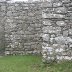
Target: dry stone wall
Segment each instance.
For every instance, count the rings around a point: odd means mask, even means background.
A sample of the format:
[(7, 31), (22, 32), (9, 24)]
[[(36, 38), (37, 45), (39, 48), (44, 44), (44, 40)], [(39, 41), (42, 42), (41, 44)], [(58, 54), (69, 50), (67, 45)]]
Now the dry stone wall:
[(42, 46), (43, 52), (42, 50), (43, 57), (43, 61), (48, 63), (53, 61), (68, 60), (72, 60), (72, 1), (70, 0), (50, 0), (47, 2), (45, 2), (42, 4), (43, 8), (42, 16), (43, 18), (43, 29), (42, 27), (43, 33), (43, 37), (42, 35), (43, 39), (43, 43)]
[(14, 3), (7, 3), (6, 8), (7, 6), (6, 10), (7, 10), (6, 16), (5, 31), (6, 46), (5, 50), (5, 54), (22, 54), (20, 55), (29, 54), (31, 53), (32, 54), (36, 54), (41, 52), (41, 46), (42, 40), (40, 36), (41, 32), (42, 34), (42, 28), (41, 30), (42, 26), (42, 19), (41, 21), (42, 17), (42, 13), (41, 15), (42, 11), (40, 10), (42, 10), (40, 5), (42, 4), (40, 3), (35, 2), (33, 3), (25, 3), (23, 2), (19, 3), (21, 2), (18, 2)]
[(7, 1), (3, 0), (5, 1), (0, 2), (0, 49), (1, 49), (0, 51), (5, 51), (5, 55), (16, 55), (21, 54), (19, 55), (32, 54), (38, 54), (42, 53), (43, 57), (43, 62), (48, 62), (64, 60), (72, 60), (72, 1), (70, 0), (50, 0), (43, 2), (33, 2), (29, 3), (19, 2), (11, 3)]

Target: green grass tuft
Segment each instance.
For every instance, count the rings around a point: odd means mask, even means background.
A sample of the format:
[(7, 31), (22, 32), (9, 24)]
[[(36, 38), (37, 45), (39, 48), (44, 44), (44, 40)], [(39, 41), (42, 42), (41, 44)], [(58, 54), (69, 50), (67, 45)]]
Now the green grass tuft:
[(26, 56), (11, 56), (1, 57), (0, 60), (0, 72), (72, 72), (72, 62), (64, 62), (57, 64), (58, 63), (48, 64), (44, 64), (43, 65), (41, 56), (35, 56), (30, 55)]

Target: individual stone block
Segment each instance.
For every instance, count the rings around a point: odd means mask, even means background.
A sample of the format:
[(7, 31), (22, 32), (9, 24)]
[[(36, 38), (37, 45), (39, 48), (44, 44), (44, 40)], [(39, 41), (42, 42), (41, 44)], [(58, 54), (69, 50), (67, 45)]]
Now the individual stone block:
[(54, 4), (53, 2), (53, 7), (58, 7), (62, 6), (62, 2), (55, 2)]
[(52, 33), (56, 34), (62, 30), (60, 29), (62, 28), (58, 27), (47, 26), (42, 28), (43, 32), (44, 33), (48, 33), (52, 34)]
[(72, 7), (70, 7), (69, 6), (68, 11), (71, 11), (72, 13)]
[(42, 28), (44, 34), (45, 33), (49, 33), (50, 30), (52, 30), (52, 26), (47, 26)]
[(42, 7), (52, 7), (52, 3), (50, 2), (44, 2), (43, 4), (42, 2)]
[(41, 37), (43, 37), (43, 41), (49, 41), (50, 36), (48, 35), (50, 34), (45, 34)]
[(59, 14), (53, 14), (54, 18), (65, 18), (65, 15)]
[(11, 11), (7, 11), (7, 16), (12, 16), (12, 12)]
[(57, 34), (61, 31), (61, 27), (53, 27), (52, 30), (49, 30), (49, 33)]
[(65, 55), (64, 60), (72, 60), (72, 57), (70, 56), (66, 56)]
[(67, 13), (67, 9), (64, 7), (57, 7), (59, 8), (55, 8), (55, 12), (58, 13), (64, 13), (62, 14)]
[(33, 17), (34, 15), (35, 14), (31, 12), (27, 14), (29, 15), (27, 16), (29, 16)]
[(46, 42), (43, 42), (42, 45), (44, 47), (48, 47), (50, 45)]
[(67, 44), (72, 43), (72, 39), (69, 37), (57, 36), (59, 37), (55, 37), (55, 41), (59, 44)]
[(1, 11), (5, 11), (6, 10), (6, 6), (1, 6)]
[(46, 2), (51, 2), (52, 4), (53, 0), (49, 0)]
[(49, 13), (50, 14), (44, 13), (42, 13), (42, 17), (45, 18), (54, 18), (53, 14)]
[(50, 44), (53, 44), (54, 42), (54, 38), (50, 38)]
[(64, 56), (61, 56), (57, 55), (56, 57), (58, 61), (60, 61), (64, 60)]
[(0, 17), (1, 17), (5, 16), (5, 12), (0, 12)]
[(31, 31), (35, 29), (29, 26), (27, 29), (29, 30), (27, 31)]
[(65, 26), (67, 24), (63, 21), (58, 21), (55, 23), (59, 26)]
[(41, 28), (42, 24), (39, 24), (35, 23), (35, 25), (34, 23), (35, 27), (39, 28), (40, 26)]
[(72, 44), (68, 46), (70, 47), (71, 48), (72, 48)]
[(69, 0), (60, 0), (64, 3), (69, 3), (71, 1)]
[(69, 29), (69, 35), (72, 35), (72, 29)]
[(55, 50), (58, 54), (58, 52), (63, 52), (64, 51), (63, 48), (58, 48)]
[(45, 18), (65, 18), (65, 15), (59, 14), (47, 13), (49, 14), (45, 13), (42, 13), (42, 17)]
[(68, 34), (68, 30), (64, 30), (66, 31), (63, 31), (63, 36), (65, 37), (66, 36), (67, 38)]
[(52, 22), (49, 20), (45, 21), (43, 21), (43, 24), (46, 25), (52, 25)]
[(53, 12), (53, 8), (45, 8), (47, 9), (43, 10), (43, 12), (48, 13), (52, 13)]
[(9, 55), (11, 53), (9, 51), (5, 51), (5, 55)]
[(12, 23), (14, 21), (11, 19), (7, 19), (6, 22)]
[(7, 10), (10, 10), (15, 11), (15, 6), (11, 6), (7, 7)]

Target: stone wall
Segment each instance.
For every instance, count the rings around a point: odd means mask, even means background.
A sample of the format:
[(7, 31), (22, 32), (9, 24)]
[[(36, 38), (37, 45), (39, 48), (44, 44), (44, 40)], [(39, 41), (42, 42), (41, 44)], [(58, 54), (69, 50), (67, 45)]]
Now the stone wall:
[(41, 51), (42, 45), (41, 47), (42, 40), (40, 36), (41, 32), (42, 34), (42, 28), (41, 30), (42, 26), (42, 16), (41, 12), (42, 14), (42, 9), (40, 5), (42, 4), (40, 3), (35, 2), (33, 3), (27, 3), (21, 2), (18, 2), (14, 3), (7, 3), (6, 8), (6, 13), (7, 11), (6, 16), (5, 31), (5, 37), (6, 41), (5, 50), (5, 54), (20, 54), (22, 55), (31, 53), (29, 54), (36, 54), (41, 52)]
[(33, 2), (29, 3), (19, 2), (11, 3), (7, 1), (0, 2), (0, 35), (0, 51), (5, 51), (5, 55), (16, 55), (21, 54), (19, 55), (32, 54), (38, 54), (42, 53), (43, 57), (43, 61), (45, 62), (49, 62), (63, 60), (72, 60), (72, 1), (70, 0), (47, 0), (49, 1), (41, 2)]
[(49, 62), (55, 61), (66, 60), (72, 60), (72, 1), (70, 0), (50, 0), (47, 2), (42, 3), (43, 9), (42, 15), (43, 19), (43, 29), (42, 27), (43, 33), (43, 37), (42, 35), (43, 39), (43, 43), (42, 46), (43, 52), (42, 50), (43, 57), (43, 61), (48, 63)]

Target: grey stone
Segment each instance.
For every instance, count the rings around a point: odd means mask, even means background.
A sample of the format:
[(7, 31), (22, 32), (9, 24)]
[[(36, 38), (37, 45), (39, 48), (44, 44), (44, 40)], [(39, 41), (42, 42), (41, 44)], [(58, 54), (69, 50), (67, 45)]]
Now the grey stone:
[(63, 32), (63, 36), (68, 36), (68, 31), (66, 30), (64, 31)]
[(58, 37), (56, 37), (55, 40), (58, 44), (65, 44), (72, 43), (72, 39), (70, 37), (66, 37), (60, 36)]
[(55, 23), (59, 26), (65, 26), (67, 24), (63, 21), (58, 21)]
[(69, 29), (69, 34), (72, 35), (72, 29)]
[(43, 21), (43, 24), (46, 25), (52, 25), (51, 21), (49, 20), (45, 21)]
[(50, 14), (43, 13), (42, 16), (44, 18), (65, 18), (65, 15), (59, 14), (54, 14), (48, 13)]
[(55, 12), (58, 13), (67, 13), (67, 9), (64, 7), (58, 7), (60, 8), (55, 8)]
[(7, 14), (7, 16), (12, 16), (12, 12), (10, 11), (8, 11)]
[(6, 10), (6, 6), (1, 6), (1, 10), (4, 11)]
[(49, 34), (45, 34), (42, 36), (44, 41), (49, 41), (49, 37), (50, 39)]
[(42, 7), (52, 7), (52, 3), (48, 2), (44, 2), (43, 4), (42, 2)]
[(53, 7), (58, 7), (62, 6), (62, 2), (55, 2), (57, 3), (53, 3)]
[(63, 3), (67, 3), (71, 1), (69, 0), (62, 0)]

